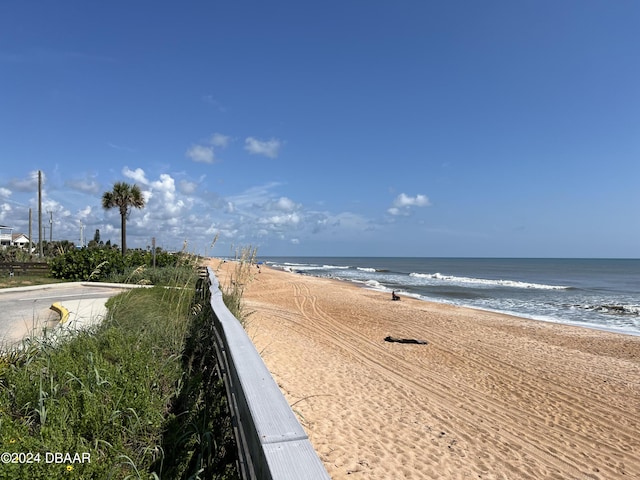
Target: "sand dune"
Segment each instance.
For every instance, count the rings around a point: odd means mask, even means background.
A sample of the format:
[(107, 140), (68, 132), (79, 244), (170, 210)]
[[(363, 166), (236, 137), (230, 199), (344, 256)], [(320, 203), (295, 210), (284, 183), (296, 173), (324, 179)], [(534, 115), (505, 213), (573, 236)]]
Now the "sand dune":
[[(393, 303), (387, 294), (364, 289), (351, 284), (262, 268), (245, 287), (245, 305), (252, 312), (246, 329), (301, 422), (332, 478), (398, 479), (620, 479), (640, 478), (640, 338), (541, 322), (405, 298)], [(427, 346), (384, 342), (387, 335), (427, 340)], [(225, 270), (233, 264), (212, 263), (224, 284)]]

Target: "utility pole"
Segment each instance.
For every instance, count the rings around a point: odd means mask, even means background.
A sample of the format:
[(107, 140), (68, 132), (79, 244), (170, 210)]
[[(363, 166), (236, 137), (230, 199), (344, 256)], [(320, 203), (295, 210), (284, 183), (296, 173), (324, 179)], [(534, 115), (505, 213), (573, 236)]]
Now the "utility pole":
[(28, 231), (29, 245), (28, 249), (29, 253), (29, 257), (30, 259), (33, 252), (32, 227), (32, 210), (33, 209), (29, 208), (29, 227)]
[(39, 257), (41, 261), (43, 256), (42, 232), (43, 234), (42, 221), (42, 174), (40, 170), (38, 172), (38, 213), (39, 237), (38, 235), (39, 243)]
[(49, 225), (50, 239), (49, 241), (51, 244), (52, 240), (52, 233), (53, 217), (53, 213), (52, 211), (48, 211), (49, 215), (50, 214)]

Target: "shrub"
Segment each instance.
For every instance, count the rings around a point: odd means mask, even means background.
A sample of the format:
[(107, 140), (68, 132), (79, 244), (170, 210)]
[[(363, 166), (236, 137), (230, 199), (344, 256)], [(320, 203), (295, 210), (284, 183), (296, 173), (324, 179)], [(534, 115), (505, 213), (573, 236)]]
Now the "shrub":
[[(129, 250), (124, 258), (118, 250), (110, 248), (84, 248), (67, 252), (52, 259), (48, 262), (51, 271), (51, 275), (55, 278), (76, 281), (103, 281), (107, 279), (124, 282), (134, 272), (140, 267), (152, 267), (153, 259), (151, 252), (142, 250)], [(157, 251), (156, 256), (156, 267), (170, 269), (190, 258), (188, 255)], [(147, 283), (157, 284), (153, 280)], [(140, 283), (133, 281), (128, 281), (128, 283)]]
[(55, 278), (76, 281), (97, 281), (105, 277), (114, 272), (121, 271), (124, 267), (124, 263), (121, 255), (117, 250), (109, 249), (90, 249), (85, 248), (70, 251), (62, 255), (55, 257), (48, 262), (50, 267), (51, 275)]

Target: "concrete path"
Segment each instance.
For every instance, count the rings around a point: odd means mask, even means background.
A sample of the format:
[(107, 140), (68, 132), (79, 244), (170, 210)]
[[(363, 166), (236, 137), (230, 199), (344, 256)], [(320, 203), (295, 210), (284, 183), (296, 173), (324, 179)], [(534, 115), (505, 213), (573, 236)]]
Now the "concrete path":
[(139, 287), (135, 285), (80, 282), (51, 284), (39, 286), (0, 289), (0, 346), (15, 344), (27, 335), (40, 334), (45, 330), (51, 331), (60, 326), (70, 331), (88, 327), (102, 321), (107, 313), (105, 304), (108, 299), (124, 290)]

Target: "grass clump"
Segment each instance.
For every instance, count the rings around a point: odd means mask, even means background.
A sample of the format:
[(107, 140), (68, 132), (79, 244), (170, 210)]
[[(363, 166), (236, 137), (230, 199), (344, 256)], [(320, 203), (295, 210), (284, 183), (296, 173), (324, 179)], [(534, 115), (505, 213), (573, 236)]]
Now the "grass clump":
[[(181, 268), (173, 272), (172, 288), (135, 289), (108, 300), (108, 317), (101, 325), (69, 335), (60, 335), (25, 339), (19, 348), (0, 355), (0, 452), (30, 452), (40, 455), (39, 461), (4, 463), (0, 469), (0, 479), (133, 478), (202, 478), (203, 472), (213, 473), (206, 478), (234, 478), (234, 449), (231, 432), (222, 430), (228, 423), (223, 389), (208, 389), (220, 383), (213, 373), (216, 359), (206, 352), (212, 348), (206, 325), (206, 309), (194, 295), (197, 277), (193, 266), (188, 274)], [(88, 454), (90, 461), (45, 462), (47, 452), (71, 453)], [(219, 466), (221, 460), (230, 463)]]

